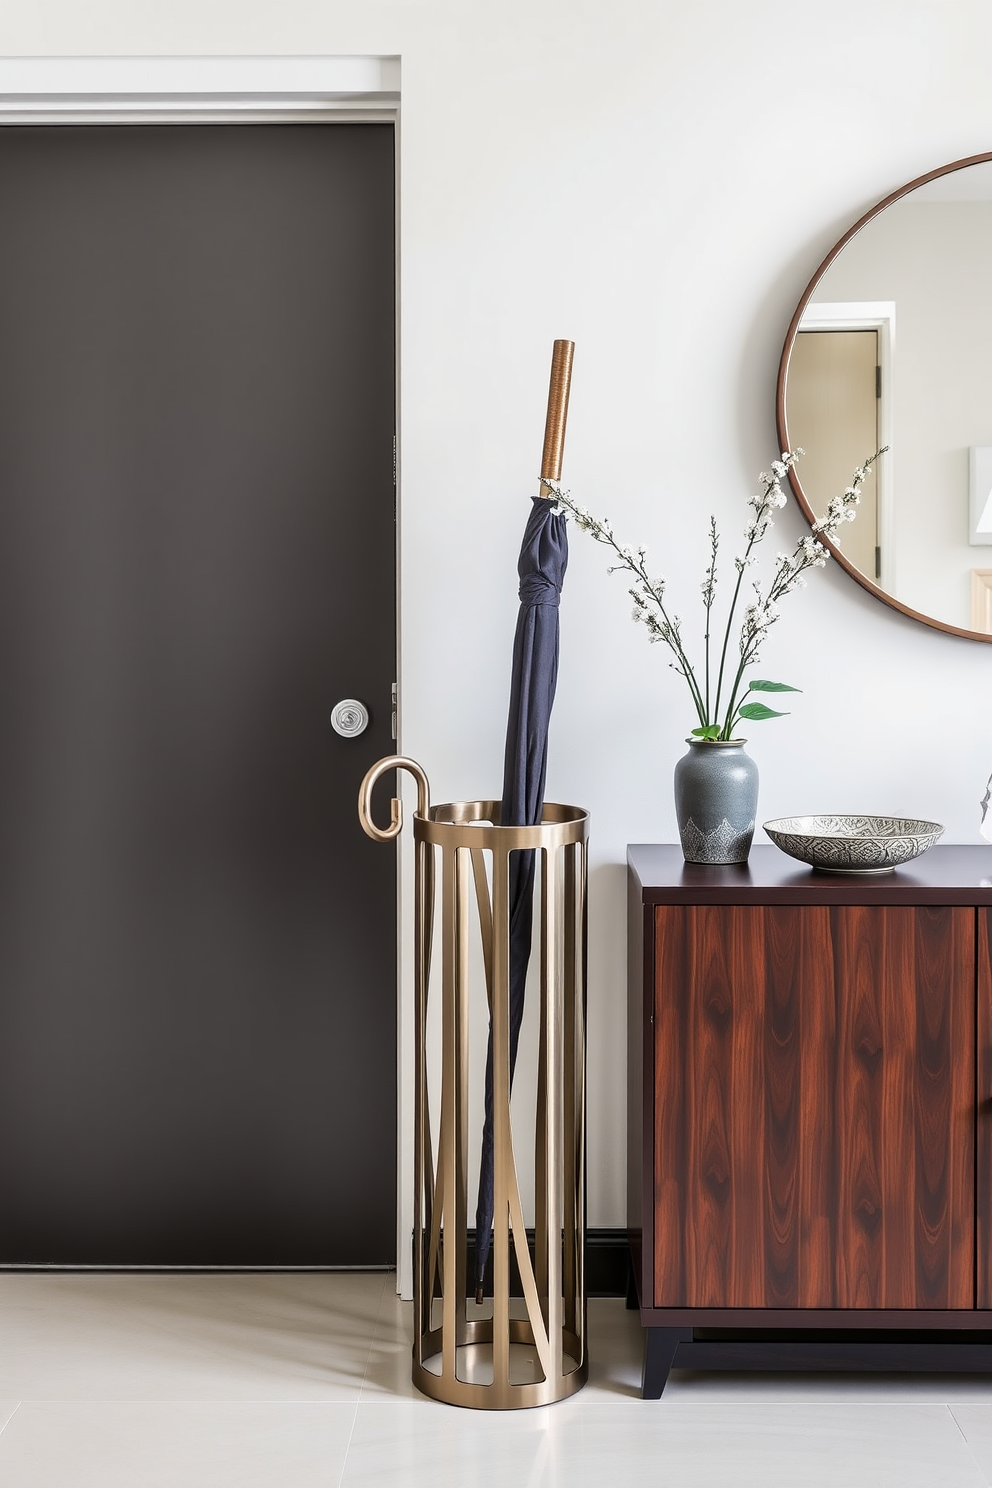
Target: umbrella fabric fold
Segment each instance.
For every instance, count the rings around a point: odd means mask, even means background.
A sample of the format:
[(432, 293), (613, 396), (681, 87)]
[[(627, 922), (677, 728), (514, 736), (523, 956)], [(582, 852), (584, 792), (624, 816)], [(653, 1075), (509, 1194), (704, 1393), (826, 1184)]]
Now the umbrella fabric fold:
[[(555, 513), (553, 500), (537, 496), (527, 523), (518, 563), (520, 605), (514, 639), (501, 812), (503, 825), (533, 825), (541, 822), (546, 778), (549, 721), (556, 689), (559, 643), (559, 602), (568, 556), (567, 526), (564, 515)], [(516, 1059), (532, 933), (534, 868), (534, 851), (512, 852), (509, 865), (509, 1024), (511, 1081)], [(491, 1243), (493, 1215), (493, 1043), (490, 1023), (485, 1083), (485, 1108), (476, 1227), (476, 1292), (479, 1297)]]

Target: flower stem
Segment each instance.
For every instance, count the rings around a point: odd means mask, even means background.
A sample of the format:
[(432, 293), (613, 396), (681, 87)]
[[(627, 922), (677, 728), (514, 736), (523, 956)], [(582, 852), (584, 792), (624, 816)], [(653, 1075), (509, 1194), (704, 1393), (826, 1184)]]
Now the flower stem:
[(731, 692), (730, 701), (720, 738), (728, 740), (733, 736), (732, 731), (737, 721), (736, 717), (737, 709), (737, 698), (745, 669), (752, 662), (752, 651), (746, 651), (743, 655), (736, 674)]
[(711, 514), (710, 525), (711, 560), (704, 587), (706, 614), (705, 645), (705, 717), (704, 726), (708, 726), (710, 721), (710, 661), (711, 613), (714, 599), (716, 576), (716, 564), (718, 552), (718, 537), (715, 519)]
[(748, 559), (757, 539), (756, 535), (749, 540), (738, 574), (733, 595), (722, 648), (714, 709), (714, 714), (719, 716), (724, 673), (726, 658), (733, 622), (744, 574), (746, 570)]

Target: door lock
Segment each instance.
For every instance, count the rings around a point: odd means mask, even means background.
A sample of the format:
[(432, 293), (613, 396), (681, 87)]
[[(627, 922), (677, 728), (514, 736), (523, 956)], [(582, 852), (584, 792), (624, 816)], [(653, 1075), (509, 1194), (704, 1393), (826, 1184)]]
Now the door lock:
[(362, 734), (366, 729), (370, 721), (369, 711), (363, 703), (355, 699), (347, 698), (338, 702), (332, 711), (330, 719), (331, 725), (336, 733), (345, 738), (353, 738)]

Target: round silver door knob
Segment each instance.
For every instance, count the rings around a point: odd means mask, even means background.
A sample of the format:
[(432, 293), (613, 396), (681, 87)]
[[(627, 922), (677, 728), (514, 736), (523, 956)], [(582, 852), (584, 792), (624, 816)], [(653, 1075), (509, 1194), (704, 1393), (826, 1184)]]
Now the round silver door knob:
[(355, 699), (341, 699), (334, 708), (331, 714), (331, 726), (341, 737), (352, 738), (361, 735), (368, 726), (370, 719), (369, 711), (363, 703)]

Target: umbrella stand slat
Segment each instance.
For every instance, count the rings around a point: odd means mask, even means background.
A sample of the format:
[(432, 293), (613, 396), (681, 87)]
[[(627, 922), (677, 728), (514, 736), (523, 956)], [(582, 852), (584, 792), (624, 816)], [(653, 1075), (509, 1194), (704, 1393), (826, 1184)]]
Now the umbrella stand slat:
[[(418, 1281), (418, 1309), (415, 1321), (415, 1353), (419, 1359), (420, 1344), (425, 1328), (425, 1320), (419, 1310), (426, 1295), (428, 1309), (433, 1291), (433, 1263), (425, 1280), (424, 1233), (432, 1229), (432, 1209), (434, 1186), (426, 1070), (426, 991), (429, 980), (429, 952), (425, 924), (431, 922), (432, 915), (425, 916), (427, 889), (426, 860), (429, 849), (423, 844), (417, 844), (414, 911), (417, 936), (415, 967), (415, 1085), (414, 1162), (418, 1179), (414, 1194), (414, 1223), (413, 1272)], [(425, 1185), (420, 1177), (426, 1172), (430, 1175)]]
[(508, 1171), (513, 1165), (509, 1125), (510, 1074), (509, 1069), (509, 1033), (508, 858), (499, 855), (493, 858), (493, 991), (491, 1013), (492, 1040), (494, 1163), (493, 1269), (494, 1277), (493, 1310), (493, 1385), (505, 1390), (509, 1385), (509, 1250), (507, 1190)]
[[(430, 1097), (427, 1073), (426, 1035), (434, 924), (434, 854), (427, 844), (418, 843), (416, 847), (415, 908), (417, 951), (415, 966), (415, 995), (416, 1017), (415, 1040), (415, 1170), (419, 1177), (415, 1191), (414, 1274), (422, 1278), (420, 1295), (427, 1310), (422, 1332), (430, 1327), (432, 1299), (439, 1284), (443, 1291), (443, 1278), (439, 1275), (440, 1253), (440, 1225), (443, 1196), (443, 1169), (435, 1170)], [(428, 1238), (425, 1270), (425, 1234)]]
[(470, 853), (456, 849), (454, 853), (458, 976), (456, 982), (456, 1066), (457, 1100), (454, 1109), (457, 1153), (454, 1224), (455, 1279), (457, 1329), (457, 1342), (461, 1343), (465, 1334), (467, 1279), (467, 1249), (460, 1239), (467, 1223), (468, 1201), (467, 1173), (468, 1155), (468, 1113), (470, 949), (469, 912), (471, 899), (468, 874)]
[(563, 1150), (561, 1123), (564, 1065), (562, 1057), (563, 1041), (563, 1001), (559, 975), (560, 928), (562, 924), (560, 898), (559, 856), (545, 853), (542, 857), (541, 950), (542, 1003), (545, 1019), (546, 1156), (545, 1161), (547, 1232), (545, 1243), (548, 1275), (546, 1319), (551, 1346), (554, 1352), (553, 1367), (557, 1373), (561, 1367), (563, 1226), (562, 1222)]
[(429, 1247), (425, 1315), (428, 1321), (425, 1326), (432, 1327), (432, 1306), (436, 1288), (440, 1286), (442, 1296), (444, 1289), (444, 1279), (442, 1265), (441, 1238), (441, 1227), (444, 1208), (444, 1168), (439, 1166), (436, 1185), (433, 1189), (431, 1211), (429, 1222)]
[(574, 1332), (581, 1331), (581, 1319), (575, 1314), (575, 1299), (579, 1294), (579, 1250), (583, 1236), (582, 1213), (582, 1136), (577, 1107), (577, 1096), (581, 1095), (582, 1070), (577, 1065), (575, 1054), (579, 1044), (582, 1009), (576, 1006), (575, 958), (580, 949), (577, 944), (576, 891), (576, 858), (582, 849), (578, 844), (565, 849), (563, 899), (565, 944), (573, 946), (573, 955), (565, 958), (563, 969), (565, 981), (564, 991), (563, 1172), (564, 1223), (563, 1228), (563, 1272), (565, 1308), (564, 1326)]
[[(445, 1196), (454, 1201), (455, 1214), (448, 1217), (457, 1222), (457, 1199), (459, 1156), (457, 1136), (457, 1109), (460, 1086), (458, 1038), (459, 1026), (458, 990), (459, 960), (456, 926), (455, 877), (454, 851), (443, 853), (442, 867), (442, 1071), (439, 1167), (443, 1176), (444, 1192), (435, 1209), (435, 1222), (440, 1226), (446, 1211)], [(443, 1368), (446, 1373), (455, 1374), (458, 1323), (457, 1250), (452, 1225), (448, 1243), (443, 1246), (442, 1283), (442, 1310)]]
[[(542, 1298), (548, 1297), (549, 1279), (549, 1236), (555, 1234), (549, 1206), (549, 1176), (554, 1176), (553, 1125), (549, 1123), (548, 1047), (549, 987), (547, 973), (548, 901), (547, 885), (548, 859), (542, 853), (540, 862), (541, 874), (540, 954), (540, 992), (535, 1145), (535, 1269), (537, 1282)], [(549, 1325), (548, 1308), (543, 1308), (545, 1327)]]
[[(534, 1344), (544, 1376), (545, 1381), (554, 1377), (553, 1346), (546, 1324), (547, 1304), (547, 1293), (539, 1289), (528, 1247), (519, 1190), (514, 1172), (509, 1184), (508, 1199), (508, 1208), (518, 1267)], [(540, 1325), (536, 1319), (541, 1319), (544, 1325)]]
[(488, 1008), (492, 1014), (493, 956), (493, 931), (492, 908), (489, 895), (489, 887), (485, 868), (484, 855), (480, 849), (472, 849), (472, 861), (481, 934)]

